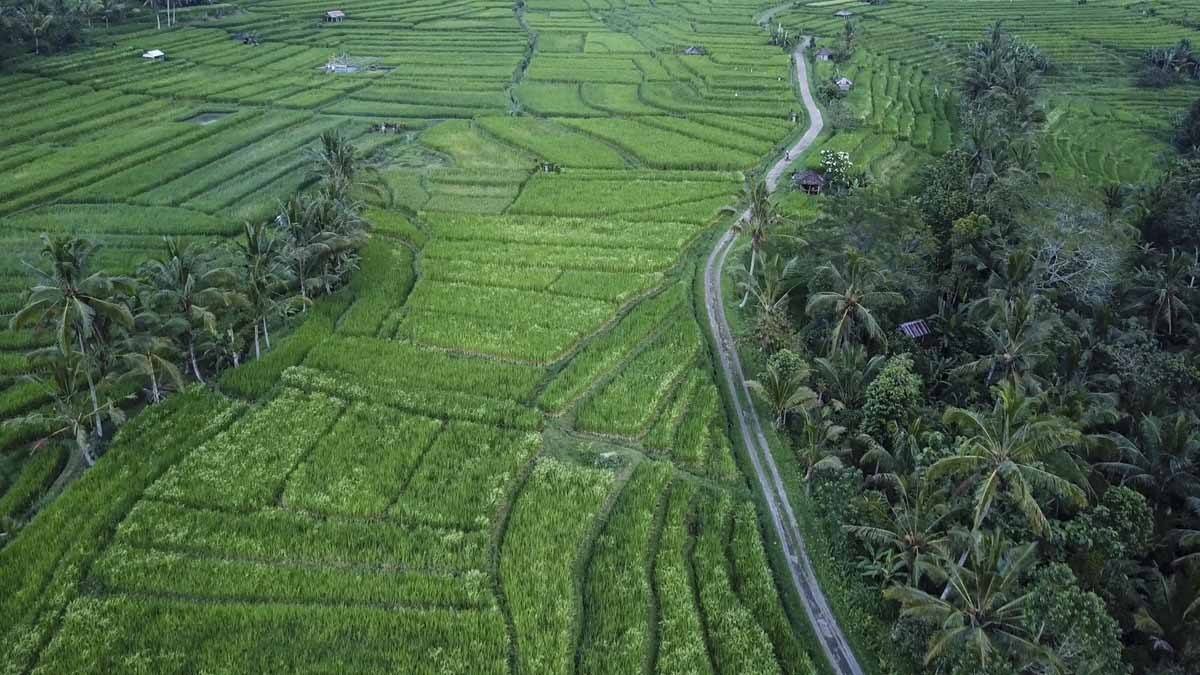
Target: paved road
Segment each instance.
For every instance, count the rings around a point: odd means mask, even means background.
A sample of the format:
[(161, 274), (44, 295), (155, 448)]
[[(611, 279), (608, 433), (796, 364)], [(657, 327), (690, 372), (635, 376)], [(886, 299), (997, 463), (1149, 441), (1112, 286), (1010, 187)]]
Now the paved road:
[[(840, 675), (864, 675), (815, 577), (800, 530), (759, 419), (751, 405), (751, 396), (726, 316), (722, 296), (721, 277), (726, 258), (736, 235), (732, 230), (722, 237), (708, 258), (705, 270), (705, 298), (711, 330), (715, 338), (720, 365), (733, 398), (739, 428), (770, 512), (773, 525), (787, 559), (791, 578), (802, 600), (808, 618), (834, 672)], [(806, 132), (768, 172), (765, 183), (773, 193), (787, 168), (811, 145), (823, 128), (823, 118), (811, 95), (802, 43), (793, 54), (802, 101), (809, 115), (810, 125)]]

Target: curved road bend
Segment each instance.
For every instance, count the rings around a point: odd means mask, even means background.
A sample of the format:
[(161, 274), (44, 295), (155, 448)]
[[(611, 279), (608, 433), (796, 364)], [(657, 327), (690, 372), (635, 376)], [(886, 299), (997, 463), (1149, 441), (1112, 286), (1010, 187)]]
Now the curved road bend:
[[(726, 258), (736, 235), (731, 229), (720, 239), (708, 259), (705, 269), (705, 297), (710, 327), (715, 339), (720, 365), (731, 393), (739, 428), (788, 563), (791, 578), (800, 596), (810, 623), (834, 672), (838, 675), (864, 675), (862, 670), (815, 577), (799, 527), (758, 417), (751, 405), (751, 396), (726, 316), (722, 296), (721, 277)], [(775, 191), (783, 174), (796, 158), (811, 146), (823, 128), (823, 118), (811, 95), (803, 39), (793, 54), (801, 97), (811, 122), (807, 131), (769, 171), (766, 177), (766, 186), (769, 192)], [(744, 219), (750, 214), (747, 210), (739, 218)]]

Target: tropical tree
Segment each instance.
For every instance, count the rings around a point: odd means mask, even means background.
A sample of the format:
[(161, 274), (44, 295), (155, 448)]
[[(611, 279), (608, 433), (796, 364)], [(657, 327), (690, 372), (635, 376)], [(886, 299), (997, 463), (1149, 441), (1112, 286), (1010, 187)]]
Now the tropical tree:
[(1025, 608), (1031, 595), (1021, 586), (1021, 578), (1036, 560), (1036, 547), (1033, 543), (1010, 547), (997, 535), (974, 538), (970, 565), (951, 565), (947, 574), (953, 592), (947, 597), (938, 597), (913, 586), (894, 586), (885, 591), (885, 597), (902, 603), (902, 614), (934, 624), (935, 632), (929, 642), (925, 658), (926, 666), (940, 657), (966, 656), (985, 668), (999, 661), (1014, 663), (1016, 673), (1033, 664), (1043, 664), (1053, 660), (1053, 656), (1036, 642), (1036, 637), (1025, 625)]
[(1200, 253), (1187, 254), (1173, 248), (1161, 265), (1153, 267), (1140, 267), (1135, 274), (1135, 285), (1129, 290), (1132, 297), (1131, 309), (1149, 311), (1151, 320), (1151, 330), (1157, 331), (1164, 325), (1166, 335), (1175, 336), (1178, 329), (1195, 320), (1192, 308), (1200, 299)]
[(881, 353), (869, 357), (864, 346), (854, 344), (831, 353), (827, 356), (813, 359), (814, 369), (825, 393), (832, 399), (838, 401), (847, 408), (856, 409), (863, 403), (867, 387), (887, 362), (887, 357)]
[(168, 238), (164, 240), (166, 254), (141, 266), (140, 275), (148, 287), (147, 304), (162, 316), (169, 330), (177, 335), (185, 349), (192, 373), (199, 382), (204, 381), (197, 359), (197, 342), (201, 334), (216, 335), (217, 310), (234, 306), (237, 302), (234, 271), (220, 263), (219, 258), (195, 244), (182, 244), (176, 239)]
[(802, 362), (799, 367), (792, 368), (786, 373), (772, 361), (756, 380), (746, 381), (747, 386), (773, 408), (775, 427), (781, 429), (785, 426), (788, 414), (813, 406), (817, 401), (817, 396), (806, 384), (810, 374), (808, 366)]
[(992, 311), (992, 318), (980, 329), (990, 349), (984, 355), (962, 366), (961, 371), (978, 374), (986, 373), (983, 383), (990, 386), (995, 379), (1009, 378), (1029, 384), (1033, 373), (1048, 356), (1043, 347), (1054, 325), (1039, 315), (1037, 299), (1020, 294), (1007, 299), (998, 294), (993, 294), (990, 298), (988, 304)]
[(846, 427), (833, 423), (830, 406), (800, 408), (803, 418), (803, 427), (799, 437), (799, 441), (794, 447), (798, 459), (805, 468), (806, 492), (816, 471), (841, 468), (843, 464), (840, 458), (847, 454), (847, 449), (840, 444), (846, 432)]
[(979, 530), (998, 497), (1004, 496), (1024, 514), (1035, 533), (1043, 535), (1049, 534), (1049, 526), (1038, 499), (1038, 491), (1080, 506), (1086, 502), (1084, 490), (1073, 482), (1054, 472), (1075, 465), (1062, 457), (1080, 438), (1079, 432), (1063, 419), (1038, 414), (1035, 410), (1035, 401), (1026, 396), (1020, 384), (1008, 381), (993, 389), (996, 399), (991, 414), (950, 407), (942, 417), (946, 426), (964, 433), (955, 455), (938, 460), (929, 469), (928, 480), (949, 476), (964, 478), (976, 482), (973, 530)]
[(174, 344), (166, 338), (148, 333), (140, 332), (128, 336), (124, 343), (119, 358), (126, 367), (120, 379), (150, 386), (150, 403), (160, 403), (163, 397), (163, 384), (171, 384), (176, 390), (183, 389), (183, 377), (176, 363), (179, 357), (179, 353)]
[[(757, 260), (761, 255), (773, 230), (787, 222), (783, 215), (776, 210), (770, 200), (770, 195), (764, 182), (747, 177), (738, 206), (725, 208), (722, 212), (735, 214), (738, 218), (732, 228), (735, 233), (748, 237), (750, 241), (751, 255), (748, 277), (753, 279)], [(750, 297), (750, 292), (748, 288), (739, 306), (744, 306)]]
[(75, 351), (80, 355), (79, 363), (71, 368), (81, 368), (86, 378), (93, 409), (92, 417), (97, 438), (104, 435), (97, 380), (105, 375), (101, 351), (112, 338), (111, 326), (133, 329), (133, 315), (123, 299), (135, 291), (133, 280), (90, 271), (90, 261), (96, 249), (94, 244), (78, 237), (43, 235), (42, 256), (50, 261), (49, 271), (34, 268), (39, 280), (32, 288), (25, 304), (11, 319), (12, 329), (29, 327), (54, 329), (57, 339), (57, 348), (64, 357)]
[(1200, 576), (1180, 570), (1167, 577), (1156, 567), (1150, 567), (1146, 571), (1142, 593), (1142, 603), (1134, 615), (1134, 625), (1136, 630), (1147, 637), (1154, 652), (1167, 654), (1180, 659), (1189, 656), (1195, 636), (1200, 635)]
[(1184, 505), (1190, 497), (1200, 494), (1200, 425), (1193, 416), (1184, 411), (1179, 411), (1167, 418), (1151, 415), (1143, 416), (1137, 423), (1136, 433), (1128, 436), (1116, 433), (1109, 435), (1110, 447), (1116, 454), (1116, 459), (1096, 463), (1098, 468), (1145, 495), (1155, 507), (1160, 520), (1168, 518), (1174, 510)]
[(262, 223), (253, 225), (246, 223), (244, 228), (242, 241), (238, 245), (242, 266), (241, 288), (245, 306), (250, 315), (256, 359), (261, 357), (262, 344), (270, 348), (268, 318), (296, 303), (290, 300), (282, 301), (278, 299), (279, 292), (287, 286), (287, 271), (283, 261), (283, 243)]
[[(936, 581), (943, 581), (942, 562), (949, 554), (950, 537), (948, 523), (955, 513), (948, 506), (944, 495), (930, 488), (918, 478), (898, 480), (895, 500), (891, 500), (886, 511), (879, 514), (876, 521), (870, 524), (848, 525), (846, 529), (863, 541), (886, 547), (898, 555), (909, 586), (918, 587), (923, 578), (932, 578)], [(912, 482), (916, 482), (914, 489), (909, 489)]]
[(808, 300), (806, 311), (810, 316), (828, 315), (834, 323), (831, 332), (831, 354), (845, 347), (853, 340), (886, 345), (886, 336), (874, 313), (874, 309), (905, 302), (903, 296), (896, 292), (877, 290), (877, 286), (882, 280), (879, 274), (870, 268), (866, 259), (859, 254), (851, 254), (842, 268), (830, 261), (818, 268), (817, 273), (829, 281), (830, 289), (813, 293)]

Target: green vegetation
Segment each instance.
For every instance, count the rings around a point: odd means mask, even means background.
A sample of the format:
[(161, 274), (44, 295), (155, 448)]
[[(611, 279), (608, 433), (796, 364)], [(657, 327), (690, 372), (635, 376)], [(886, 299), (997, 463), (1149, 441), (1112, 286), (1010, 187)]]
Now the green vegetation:
[[(262, 0), (248, 5), (138, 8), (125, 23), (80, 30), (89, 49), (14, 57), (3, 76), (0, 232), (9, 253), (0, 264), (0, 460), (0, 672), (181, 672), (312, 671), (489, 673), (697, 671), (815, 673), (823, 661), (793, 600), (781, 598), (759, 516), (744, 485), (692, 295), (698, 255), (749, 170), (796, 128), (788, 59), (753, 22), (757, 1), (595, 10), (580, 2), (358, 3), (338, 25), (320, 21), (325, 8), (293, 0)], [(334, 53), (363, 67), (355, 73), (320, 72)], [(705, 44), (710, 56), (683, 59), (681, 45)], [(30, 267), (49, 281), (31, 293)], [(140, 58), (150, 48), (166, 52), (165, 62)]]

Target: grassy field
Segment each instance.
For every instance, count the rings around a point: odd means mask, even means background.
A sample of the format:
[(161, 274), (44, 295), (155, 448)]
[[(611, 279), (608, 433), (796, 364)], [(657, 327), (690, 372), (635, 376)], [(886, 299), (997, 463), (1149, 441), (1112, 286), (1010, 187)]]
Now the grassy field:
[[(323, 131), (337, 128), (363, 148), (386, 152), (389, 197), (368, 214), (376, 230), (352, 287), (318, 305), (305, 322), (260, 360), (225, 373), (218, 386), (177, 395), (131, 420), (96, 467), (25, 523), (64, 461), (61, 450), (26, 452), (38, 429), (4, 430), (0, 514), (23, 528), (0, 544), (0, 672), (647, 672), (814, 673), (812, 644), (795, 606), (781, 602), (757, 515), (735, 456), (692, 291), (697, 255), (743, 177), (795, 129), (788, 58), (753, 21), (759, 2), (676, 2), (616, 8), (566, 0), (511, 4), (487, 1), (354, 4), (343, 25), (321, 25), (322, 5), (300, 0), (258, 0), (231, 16), (159, 32), (144, 22), (98, 37), (95, 49), (18, 62), (3, 81), (0, 234), (8, 251), (0, 265), (0, 318), (19, 307), (40, 232), (75, 232), (103, 243), (102, 266), (129, 273), (169, 234), (212, 242), (229, 237), (303, 183), (305, 153)], [(45, 393), (24, 383), (24, 351), (47, 337), (6, 331), (0, 341), (0, 415), (9, 417), (44, 404)], [(344, 53), (372, 68), (337, 76), (319, 71), (333, 53)], [(143, 63), (139, 54), (154, 47), (169, 54), (163, 63)], [(369, 132), (380, 121), (401, 123), (400, 135)], [(260, 47), (230, 38), (247, 29), (259, 32)], [(694, 43), (709, 55), (681, 56)]]

